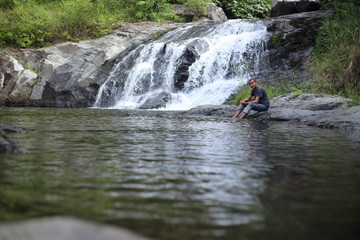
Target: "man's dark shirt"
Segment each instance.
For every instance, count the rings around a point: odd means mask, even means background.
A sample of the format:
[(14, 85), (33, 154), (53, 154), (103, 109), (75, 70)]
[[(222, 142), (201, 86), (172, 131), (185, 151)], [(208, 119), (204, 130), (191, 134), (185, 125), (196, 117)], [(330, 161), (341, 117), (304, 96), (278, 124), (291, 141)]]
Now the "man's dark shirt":
[(259, 102), (257, 103), (262, 104), (268, 107), (270, 104), (267, 94), (265, 90), (265, 89), (260, 86), (258, 86), (258, 88), (252, 90), (250, 94), (252, 96), (256, 97), (260, 97)]

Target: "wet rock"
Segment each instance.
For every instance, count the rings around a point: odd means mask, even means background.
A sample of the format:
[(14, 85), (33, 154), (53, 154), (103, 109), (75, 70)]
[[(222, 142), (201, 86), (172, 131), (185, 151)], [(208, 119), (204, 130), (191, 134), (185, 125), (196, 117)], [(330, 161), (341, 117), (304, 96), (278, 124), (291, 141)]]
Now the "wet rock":
[(319, 10), (320, 8), (320, 1), (318, 0), (274, 0), (272, 6), (271, 13), (271, 17), (275, 17), (285, 15), (304, 12), (315, 11)]
[(162, 92), (160, 93), (155, 95), (147, 99), (144, 104), (143, 104), (138, 108), (141, 109), (154, 109), (163, 108), (165, 107), (167, 102), (171, 99), (171, 94), (166, 92)]
[(295, 14), (272, 18), (265, 22), (268, 30), (271, 35), (271, 38), (267, 46), (267, 56), (264, 57), (262, 69), (259, 74), (258, 79), (270, 85), (276, 86), (277, 83), (273, 83), (271, 79), (277, 79), (278, 81), (291, 79), (295, 83), (299, 84), (302, 82), (310, 79), (310, 77), (304, 69), (304, 64), (309, 57), (313, 50), (315, 45), (315, 40), (323, 18), (331, 13), (327, 11), (317, 11), (315, 12), (308, 12)]
[(27, 152), (23, 149), (17, 144), (8, 139), (8, 138), (3, 131), (0, 130), (0, 154), (9, 153), (20, 153)]
[(23, 131), (23, 129), (9, 125), (0, 124), (0, 130), (4, 132), (17, 133), (19, 133)]
[(176, 68), (174, 76), (174, 86), (177, 90), (181, 90), (183, 89), (185, 84), (189, 77), (189, 68), (196, 60), (200, 58), (200, 55), (204, 52), (208, 50), (208, 45), (205, 41), (197, 39), (187, 44), (187, 46), (181, 57), (179, 59), (180, 65)]
[(237, 110), (237, 106), (231, 105), (202, 105), (204, 106), (199, 106), (191, 109), (186, 112), (185, 114), (188, 115), (200, 115), (207, 116), (226, 117), (232, 117), (236, 111)]
[(23, 129), (19, 128), (9, 125), (0, 124), (0, 154), (9, 153), (22, 153), (26, 152), (26, 150), (22, 148), (17, 144), (13, 142), (7, 137), (5, 133), (19, 133), (23, 131)]
[(12, 239), (21, 240), (95, 240), (149, 240), (149, 238), (144, 237), (122, 228), (118, 228), (98, 223), (65, 217), (49, 217), (47, 218), (36, 219), (17, 223), (13, 223), (0, 225), (0, 240), (8, 240)]

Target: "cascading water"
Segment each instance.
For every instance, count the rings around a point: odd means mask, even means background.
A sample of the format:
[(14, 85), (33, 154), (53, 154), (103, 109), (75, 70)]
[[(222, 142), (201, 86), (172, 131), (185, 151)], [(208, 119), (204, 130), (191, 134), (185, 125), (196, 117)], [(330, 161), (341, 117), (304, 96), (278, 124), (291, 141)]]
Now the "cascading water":
[(258, 64), (264, 51), (267, 38), (266, 26), (260, 21), (231, 20), (224, 23), (208, 26), (180, 28), (168, 33), (149, 43), (140, 45), (122, 57), (115, 65), (109, 77), (100, 88), (94, 107), (102, 107), (122, 109), (151, 108), (160, 108), (170, 110), (186, 110), (200, 105), (215, 104), (222, 104), (239, 86), (243, 84), (258, 71)]

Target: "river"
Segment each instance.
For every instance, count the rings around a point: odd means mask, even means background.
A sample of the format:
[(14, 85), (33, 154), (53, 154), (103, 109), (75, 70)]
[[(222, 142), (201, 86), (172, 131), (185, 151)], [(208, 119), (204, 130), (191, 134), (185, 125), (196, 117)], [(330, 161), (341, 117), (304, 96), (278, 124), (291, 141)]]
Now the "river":
[(230, 239), (328, 239), (357, 239), (360, 232), (360, 141), (349, 138), (335, 130), (317, 128), (289, 122), (266, 122), (251, 120), (236, 121), (220, 117), (187, 116), (180, 111), (154, 111), (102, 109), (5, 108), (1, 108), (1, 122), (26, 129), (21, 133), (9, 134), (11, 140), (29, 151), (23, 154), (0, 155), (0, 223), (43, 216), (63, 215), (93, 220), (127, 228), (155, 239)]

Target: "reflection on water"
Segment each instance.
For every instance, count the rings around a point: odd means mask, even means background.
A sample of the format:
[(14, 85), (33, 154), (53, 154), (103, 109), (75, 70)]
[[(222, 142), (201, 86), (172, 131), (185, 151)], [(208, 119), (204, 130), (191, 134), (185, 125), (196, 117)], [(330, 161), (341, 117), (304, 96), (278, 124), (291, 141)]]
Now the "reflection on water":
[(95, 220), (126, 227), (140, 233), (158, 239), (353, 239), (359, 235), (360, 219), (360, 186), (359, 141), (352, 141), (334, 130), (329, 130), (288, 123), (259, 122), (248, 120), (237, 122), (224, 118), (188, 117), (179, 112), (132, 111), (89, 109), (59, 109), (3, 108), (1, 112), (1, 122), (28, 129), (23, 133), (11, 135), (11, 139), (30, 151), (28, 154), (0, 155), (0, 222), (39, 216), (56, 215), (66, 215)]

